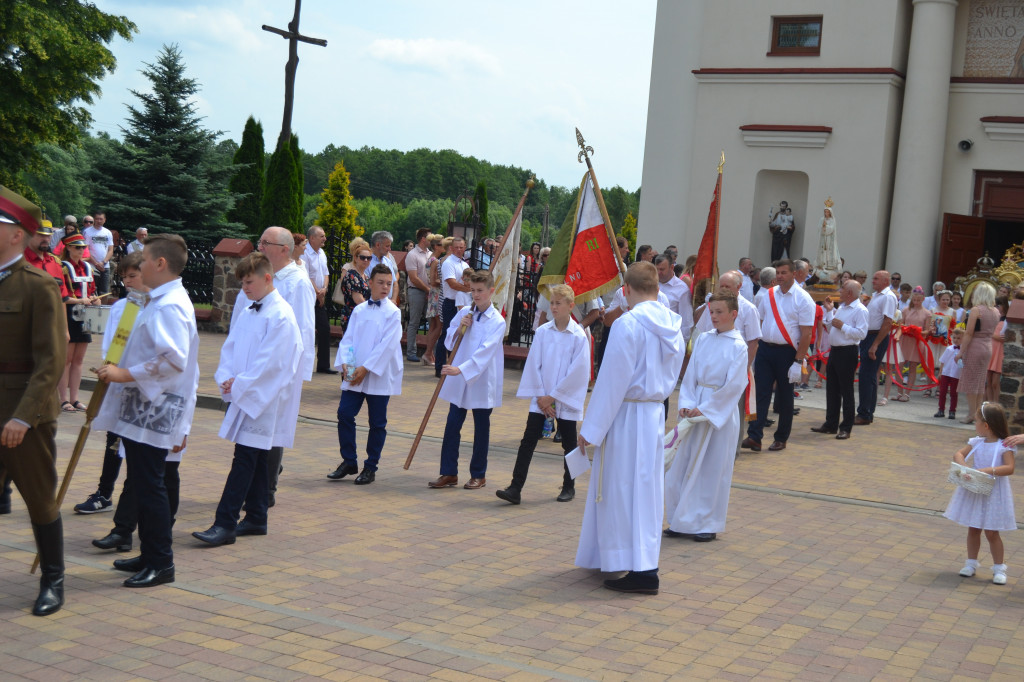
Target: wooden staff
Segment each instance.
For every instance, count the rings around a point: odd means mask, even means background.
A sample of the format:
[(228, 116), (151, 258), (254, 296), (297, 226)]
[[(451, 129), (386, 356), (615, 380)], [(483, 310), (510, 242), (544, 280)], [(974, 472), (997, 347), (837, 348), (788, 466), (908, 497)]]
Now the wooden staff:
[[(409, 453), (403, 467), (406, 471), (409, 469), (430, 417), (441, 390), (448, 375), (442, 374), (439, 380), (422, 421)], [(462, 340), (463, 340), (465, 327), (460, 325), (456, 341), (450, 353), (449, 358), (454, 359)]]

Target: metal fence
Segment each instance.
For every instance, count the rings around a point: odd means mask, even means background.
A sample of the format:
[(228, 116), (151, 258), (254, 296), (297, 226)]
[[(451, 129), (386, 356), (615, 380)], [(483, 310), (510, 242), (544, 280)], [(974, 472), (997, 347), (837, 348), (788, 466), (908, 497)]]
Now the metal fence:
[[(188, 244), (188, 259), (185, 269), (182, 273), (183, 284), (193, 304), (211, 305), (213, 301), (213, 286), (215, 258), (213, 254), (214, 243), (196, 240), (190, 240)], [(118, 298), (126, 296), (125, 288), (117, 271), (116, 264), (126, 252), (127, 242), (115, 246), (113, 258), (115, 265), (111, 270), (111, 291), (117, 294)]]

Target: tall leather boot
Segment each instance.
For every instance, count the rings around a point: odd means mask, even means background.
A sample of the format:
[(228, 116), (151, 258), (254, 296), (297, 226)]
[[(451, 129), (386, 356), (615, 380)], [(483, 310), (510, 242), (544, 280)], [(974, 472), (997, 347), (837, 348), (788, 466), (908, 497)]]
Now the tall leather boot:
[(11, 514), (11, 480), (5, 476), (0, 483), (0, 514)]
[(64, 603), (64, 565), (62, 520), (59, 515), (54, 521), (45, 525), (32, 525), (40, 560), (41, 577), (40, 582), (40, 591), (32, 611), (33, 615), (42, 616), (49, 615), (59, 610)]

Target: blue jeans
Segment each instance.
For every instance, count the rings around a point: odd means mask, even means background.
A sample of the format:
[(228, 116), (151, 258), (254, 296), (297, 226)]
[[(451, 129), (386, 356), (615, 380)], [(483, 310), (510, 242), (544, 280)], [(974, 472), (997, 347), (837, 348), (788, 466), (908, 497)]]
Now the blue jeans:
[(888, 334), (879, 344), (875, 352), (876, 360), (871, 360), (867, 353), (878, 335), (878, 330), (868, 332), (867, 336), (859, 343), (860, 353), (860, 365), (858, 381), (859, 404), (857, 410), (857, 416), (872, 422), (877, 400), (878, 378), (880, 366), (884, 363), (889, 340)]
[(216, 513), (215, 525), (232, 531), (236, 528), (243, 502), (246, 508), (246, 518), (256, 525), (265, 526), (267, 521), (268, 495), (269, 497), (267, 458), (269, 450), (263, 450), (235, 443), (234, 458)]
[[(467, 415), (467, 410), (451, 404), (447, 419), (441, 451), (440, 476), (457, 476), (461, 428)], [(474, 420), (474, 434), (473, 449), (470, 464), (470, 474), (472, 478), (485, 478), (489, 443), (489, 420), (492, 410), (491, 408), (472, 409)]]
[(376, 473), (386, 437), (387, 415), (387, 408), (390, 396), (386, 395), (371, 395), (356, 391), (342, 391), (337, 414), (338, 420), (338, 434), (341, 457), (346, 462), (358, 466), (356, 447), (356, 438), (355, 417), (360, 411), (365, 399), (368, 409), (369, 432), (366, 443), (366, 457), (364, 469)]

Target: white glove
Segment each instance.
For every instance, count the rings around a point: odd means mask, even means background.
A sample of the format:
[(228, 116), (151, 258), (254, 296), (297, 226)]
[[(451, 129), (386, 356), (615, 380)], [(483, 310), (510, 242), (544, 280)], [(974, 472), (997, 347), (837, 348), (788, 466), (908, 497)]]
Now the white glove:
[(789, 382), (795, 384), (800, 382), (802, 373), (802, 367), (801, 363), (794, 362), (791, 366), (788, 372), (788, 376)]

